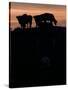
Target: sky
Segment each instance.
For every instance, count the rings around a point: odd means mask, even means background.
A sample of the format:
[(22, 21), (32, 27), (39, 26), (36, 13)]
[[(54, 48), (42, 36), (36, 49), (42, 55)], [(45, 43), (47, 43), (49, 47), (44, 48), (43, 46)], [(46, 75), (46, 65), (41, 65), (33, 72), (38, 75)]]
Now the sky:
[[(45, 13), (50, 13), (54, 14), (55, 17), (58, 22), (57, 21), (57, 26), (61, 26), (65, 27), (66, 25), (66, 6), (62, 5), (56, 5), (44, 4), (40, 4), (26, 3), (21, 3), (17, 2), (19, 3), (15, 2), (12, 2), (9, 10), (10, 12), (10, 21), (9, 19), (10, 24), (10, 28), (15, 29), (13, 28), (19, 27), (20, 27), (20, 26), (16, 18), (16, 16), (17, 16), (21, 15), (26, 14), (34, 16), (35, 15), (39, 15)], [(33, 18), (32, 23), (32, 27), (35, 27), (35, 22)]]

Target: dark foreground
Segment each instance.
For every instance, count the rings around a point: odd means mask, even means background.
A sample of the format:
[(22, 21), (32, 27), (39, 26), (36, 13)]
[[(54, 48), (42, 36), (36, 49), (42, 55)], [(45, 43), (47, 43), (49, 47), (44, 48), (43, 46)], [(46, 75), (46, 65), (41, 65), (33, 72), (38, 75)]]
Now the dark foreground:
[[(66, 29), (61, 27), (54, 27), (50, 29), (38, 29), (34, 28), (30, 30), (31, 29), (26, 29), (26, 31), (22, 31), (22, 30), (17, 28), (16, 31), (10, 32), (10, 60), (9, 65), (10, 63), (9, 72), (9, 87), (13, 88), (16, 87), (27, 87), (38, 86), (55, 85), (61, 85), (66, 84)], [(45, 31), (46, 30), (48, 31)]]

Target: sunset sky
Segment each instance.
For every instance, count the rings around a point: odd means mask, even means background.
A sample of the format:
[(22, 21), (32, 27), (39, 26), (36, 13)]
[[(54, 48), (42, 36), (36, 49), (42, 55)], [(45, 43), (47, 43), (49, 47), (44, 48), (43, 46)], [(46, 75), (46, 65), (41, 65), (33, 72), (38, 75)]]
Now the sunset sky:
[[(26, 3), (28, 4), (24, 3), (19, 3), (13, 2), (11, 3), (10, 16), (10, 27), (13, 29), (17, 27), (20, 27), (20, 25), (19, 25), (17, 20), (16, 17), (17, 16), (25, 14), (32, 15), (32, 16), (41, 14), (46, 13), (50, 13), (54, 14), (55, 17), (57, 21), (58, 21), (57, 26), (66, 26), (66, 6), (58, 5), (51, 5), (47, 4), (49, 5), (43, 4), (34, 4)], [(35, 22), (33, 18), (32, 25), (33, 28), (35, 26)]]

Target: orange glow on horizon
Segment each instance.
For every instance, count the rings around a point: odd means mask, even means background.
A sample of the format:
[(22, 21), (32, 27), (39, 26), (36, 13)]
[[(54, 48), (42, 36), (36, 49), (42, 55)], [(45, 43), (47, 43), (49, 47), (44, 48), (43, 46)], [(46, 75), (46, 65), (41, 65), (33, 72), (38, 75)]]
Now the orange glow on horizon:
[[(17, 18), (16, 20), (16, 16), (22, 15), (26, 13), (26, 14), (34, 16), (35, 15), (37, 15), (45, 13), (50, 13), (54, 14), (55, 17), (57, 21), (58, 21), (57, 26), (66, 26), (66, 6), (56, 5), (52, 5), (38, 4), (30, 4), (26, 3), (28, 4), (22, 3), (13, 3), (15, 2), (11, 3), (11, 6), (10, 13), (11, 11), (10, 15), (11, 13), (10, 17), (11, 15), (10, 19), (11, 17), (10, 21), (11, 25), (10, 23), (11, 26), (10, 27), (14, 29), (15, 28), (21, 25), (18, 24)], [(32, 23), (33, 21), (32, 25), (34, 28), (35, 24), (34, 18), (33, 20)]]

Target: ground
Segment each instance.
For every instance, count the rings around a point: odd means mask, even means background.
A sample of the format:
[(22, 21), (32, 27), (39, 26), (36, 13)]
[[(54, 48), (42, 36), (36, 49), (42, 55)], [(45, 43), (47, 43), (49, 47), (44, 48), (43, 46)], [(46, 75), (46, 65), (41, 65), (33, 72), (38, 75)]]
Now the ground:
[(24, 30), (20, 28), (16, 28), (15, 31), (11, 31), (9, 32), (10, 34), (10, 65), (10, 87), (18, 87), (23, 86), (21, 87), (28, 86), (34, 86), (51, 85), (58, 85), (65, 84), (66, 82), (66, 28), (64, 27), (59, 27), (55, 26), (57, 27), (47, 28), (32, 28), (26, 29)]

